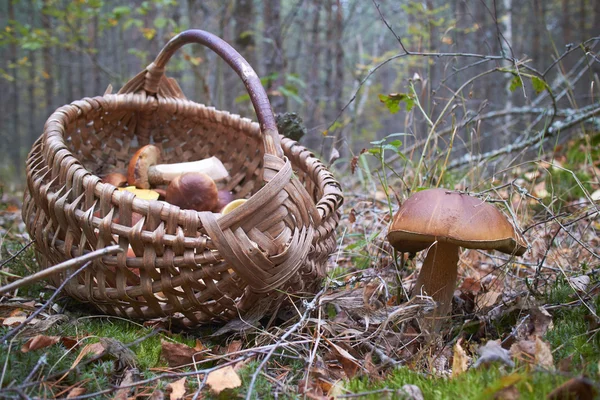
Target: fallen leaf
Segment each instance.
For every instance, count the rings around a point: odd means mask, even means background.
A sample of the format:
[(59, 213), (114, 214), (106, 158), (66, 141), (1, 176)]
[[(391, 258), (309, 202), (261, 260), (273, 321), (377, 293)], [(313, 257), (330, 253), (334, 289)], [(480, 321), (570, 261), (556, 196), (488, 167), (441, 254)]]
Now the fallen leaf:
[(476, 294), (480, 292), (482, 288), (481, 285), (481, 281), (472, 277), (466, 277), (458, 289), (462, 292), (471, 293)]
[(500, 341), (488, 341), (485, 345), (479, 348), (478, 351), (481, 357), (474, 363), (474, 368), (484, 365), (488, 365), (495, 362), (499, 362), (506, 365), (510, 367), (514, 367), (514, 362), (510, 358), (509, 351), (501, 347)]
[(26, 320), (27, 316), (18, 316), (14, 317), (9, 317), (4, 319), (3, 321), (3, 325), (11, 327), (16, 326), (22, 323)]
[(30, 351), (34, 351), (40, 349), (54, 345), (60, 341), (60, 336), (52, 336), (38, 335), (32, 338), (30, 338), (21, 348), (22, 353), (26, 353)]
[(163, 340), (161, 344), (161, 356), (167, 363), (170, 367), (175, 368), (180, 367), (185, 365), (189, 365), (193, 364), (193, 355), (199, 352), (195, 349), (182, 343), (176, 343), (170, 342)]
[(126, 369), (124, 377), (120, 383), (119, 388), (112, 400), (127, 400), (130, 396), (135, 391), (135, 387), (126, 387), (136, 382), (139, 378), (139, 372), (136, 368)]
[(494, 306), (499, 301), (497, 300), (502, 298), (502, 293), (491, 291), (484, 293), (479, 293), (475, 298), (475, 303), (478, 309), (478, 310), (482, 311), (490, 308)]
[(461, 343), (462, 339), (459, 339), (455, 345), (453, 353), (452, 372), (452, 379), (458, 376), (467, 370), (469, 361), (469, 358), (464, 349), (462, 348)]
[(511, 385), (497, 391), (494, 395), (493, 398), (495, 400), (516, 400), (520, 399), (520, 393), (516, 386), (512, 385)]
[(66, 398), (69, 399), (73, 398), (78, 397), (86, 393), (86, 389), (82, 387), (76, 387), (72, 389), (71, 389), (68, 394)]
[(72, 349), (74, 347), (78, 344), (78, 342), (77, 338), (73, 337), (61, 337), (60, 340), (63, 345), (64, 346), (68, 349)]
[(547, 331), (553, 328), (552, 315), (546, 310), (542, 307), (532, 308), (530, 315), (534, 327), (533, 334), (539, 336), (545, 335)]
[(164, 393), (159, 389), (155, 389), (152, 393), (148, 400), (164, 400)]
[(592, 382), (588, 379), (580, 377), (578, 378), (572, 378), (561, 385), (548, 394), (547, 399), (552, 400), (565, 400), (569, 399), (590, 400), (594, 399), (597, 394), (597, 392)]
[(335, 357), (340, 363), (348, 379), (355, 376), (357, 372), (360, 367), (358, 360), (347, 351), (338, 345), (326, 339), (325, 339), (330, 346), (335, 350)]
[(227, 350), (226, 353), (229, 354), (236, 353), (242, 349), (242, 342), (239, 340), (234, 340), (227, 346)]
[(223, 391), (223, 390), (236, 388), (241, 386), (242, 382), (238, 374), (234, 370), (232, 366), (227, 366), (216, 370), (209, 373), (206, 382), (211, 388), (212, 391), (217, 395)]
[(535, 346), (535, 364), (545, 369), (550, 370), (554, 370), (554, 363), (551, 349), (549, 343), (539, 337), (536, 337)]
[(70, 368), (61, 379), (61, 380), (72, 370), (77, 366), (86, 355), (91, 354), (97, 356), (102, 354), (105, 350), (101, 343), (97, 343), (89, 344), (82, 349)]
[(170, 392), (169, 395), (169, 399), (172, 400), (179, 400), (184, 398), (185, 394), (185, 390), (186, 378), (184, 377), (167, 385), (167, 392), (171, 391)]
[(573, 288), (577, 291), (583, 293), (585, 293), (587, 288), (590, 283), (590, 277), (586, 275), (580, 275), (580, 276), (569, 278), (569, 280)]

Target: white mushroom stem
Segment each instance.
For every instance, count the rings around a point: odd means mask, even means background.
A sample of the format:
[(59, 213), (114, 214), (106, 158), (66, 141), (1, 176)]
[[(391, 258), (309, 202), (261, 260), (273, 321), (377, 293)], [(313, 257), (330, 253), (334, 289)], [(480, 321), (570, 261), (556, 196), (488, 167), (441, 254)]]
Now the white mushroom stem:
[[(424, 261), (422, 267), (412, 294), (413, 297), (421, 294), (430, 296), (440, 305), (436, 308), (435, 317), (439, 318), (443, 318), (450, 312), (453, 295), (456, 285), (459, 256), (459, 246), (444, 242), (438, 242), (430, 248)], [(434, 324), (437, 330), (440, 328), (441, 319)]]
[(179, 176), (189, 172), (203, 172), (215, 181), (218, 181), (224, 179), (229, 176), (228, 172), (221, 161), (214, 156), (209, 158), (201, 160), (183, 163), (167, 164), (160, 164), (150, 167), (148, 171), (148, 180), (152, 185), (157, 185), (172, 181)]

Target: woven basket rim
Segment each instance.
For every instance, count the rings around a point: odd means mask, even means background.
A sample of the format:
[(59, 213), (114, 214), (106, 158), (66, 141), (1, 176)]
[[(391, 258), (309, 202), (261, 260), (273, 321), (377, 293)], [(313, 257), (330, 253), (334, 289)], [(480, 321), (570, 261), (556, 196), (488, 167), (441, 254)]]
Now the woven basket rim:
[[(149, 209), (150, 200), (141, 199), (126, 191), (122, 191), (112, 185), (101, 182), (101, 178), (88, 169), (72, 152), (63, 134), (69, 122), (82, 117), (92, 110), (88, 102), (97, 102), (105, 112), (119, 111), (140, 112), (156, 111), (162, 107), (173, 108), (172, 112), (173, 116), (191, 113), (205, 117), (210, 121), (234, 128), (245, 128), (261, 142), (264, 157), (264, 143), (259, 123), (249, 118), (184, 98), (178, 98), (175, 102), (171, 97), (159, 95), (152, 96), (143, 91), (134, 93), (120, 94), (105, 94), (101, 96), (89, 97), (74, 101), (55, 110), (48, 119), (45, 126), (44, 133), (46, 142), (50, 139), (47, 134), (54, 132), (58, 133), (51, 136), (53, 142), (64, 146), (57, 150), (50, 150), (56, 154), (62, 151), (61, 160), (71, 156), (74, 160), (68, 169), (80, 169), (86, 172), (81, 182), (83, 186), (91, 184), (90, 180), (94, 180), (95, 189), (94, 193), (99, 196), (108, 186), (114, 188), (111, 203), (118, 204), (122, 196), (132, 196), (132, 210), (136, 212), (145, 212)], [(324, 186), (337, 187), (333, 191), (338, 198), (337, 206), (333, 209), (316, 204), (322, 220), (342, 205), (341, 185), (335, 180), (331, 182), (318, 182)], [(166, 202), (163, 206), (163, 210), (170, 213), (178, 209), (180, 213), (188, 212), (199, 213), (193, 210), (185, 210)], [(325, 165), (311, 151), (309, 156), (314, 162), (320, 163), (325, 170)], [(74, 118), (68, 118), (73, 114), (66, 111), (71, 107), (76, 107), (78, 111)], [(280, 135), (281, 140), (291, 141), (301, 146), (299, 143)], [(56, 128), (55, 123), (63, 129), (48, 129), (51, 127)], [(182, 108), (178, 106), (183, 103), (186, 107)], [(290, 162), (284, 155), (283, 160)], [(123, 97), (126, 101), (117, 101)], [(328, 194), (324, 189), (323, 196)]]

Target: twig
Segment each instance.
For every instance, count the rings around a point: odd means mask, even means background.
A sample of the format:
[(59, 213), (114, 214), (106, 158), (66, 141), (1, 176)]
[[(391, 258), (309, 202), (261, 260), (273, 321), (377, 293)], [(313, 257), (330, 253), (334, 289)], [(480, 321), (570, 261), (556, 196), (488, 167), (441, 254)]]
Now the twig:
[(112, 246), (106, 247), (66, 261), (18, 280), (10, 284), (0, 287), (0, 294), (7, 292), (32, 283), (45, 278), (56, 273), (75, 267), (87, 262), (103, 256), (123, 251), (123, 249), (118, 245), (114, 245)]
[(25, 245), (13, 255), (7, 259), (1, 262), (0, 267), (1, 268), (3, 267), (17, 257), (33, 244), (35, 241), (36, 240), (31, 240), (30, 242)]
[[(547, 139), (552, 137), (559, 132), (570, 128), (588, 119), (600, 114), (600, 106), (597, 106), (591, 110), (585, 113), (570, 117), (563, 121), (557, 121), (551, 126), (547, 130), (543, 130), (528, 139), (513, 143), (503, 148), (494, 150), (478, 155), (472, 155), (468, 154), (454, 161), (448, 165), (448, 170), (458, 168), (470, 163), (474, 162), (478, 164), (490, 158), (512, 153), (529, 147), (537, 143), (540, 145)], [(526, 134), (522, 136), (530, 136)]]
[(65, 279), (45, 304), (33, 313), (26, 319), (0, 339), (0, 344), (3, 343), (10, 338), (18, 333), (22, 329), (32, 320), (51, 304), (61, 291), (71, 279), (77, 275), (90, 265), (92, 264), (92, 261), (88, 261), (81, 267)]
[(282, 346), (286, 339), (300, 327), (316, 307), (321, 296), (324, 292), (324, 288), (321, 291), (317, 293), (311, 302), (306, 303), (306, 308), (303, 314), (298, 322), (297, 322), (281, 336), (277, 342), (266, 355), (253, 374), (248, 389), (246, 400), (251, 400), (256, 380), (258, 377), (261, 371), (275, 351), (278, 347)]

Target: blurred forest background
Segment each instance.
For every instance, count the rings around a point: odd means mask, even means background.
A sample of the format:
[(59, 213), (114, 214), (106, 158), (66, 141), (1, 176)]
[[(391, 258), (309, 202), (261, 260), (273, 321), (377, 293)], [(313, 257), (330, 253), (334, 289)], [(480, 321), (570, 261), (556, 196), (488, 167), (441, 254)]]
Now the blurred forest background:
[[(327, 0), (181, 0), (143, 0), (121, 1), (99, 0), (1, 0), (0, 5), (0, 182), (15, 182), (13, 189), (22, 186), (26, 154), (43, 129), (45, 120), (59, 106), (81, 98), (102, 95), (109, 84), (118, 89), (153, 60), (163, 45), (175, 34), (189, 28), (199, 28), (217, 34), (233, 45), (254, 67), (261, 76), (277, 113), (295, 112), (302, 117), (309, 131), (301, 142), (327, 159), (333, 147), (347, 160), (375, 140), (397, 133), (409, 134), (394, 143), (407, 158), (424, 151), (437, 151), (448, 168), (486, 160), (495, 160), (541, 143), (544, 137), (562, 138), (590, 128), (598, 132), (598, 91), (600, 63), (596, 53), (600, 31), (600, 0), (456, 0), (391, 1)], [(167, 75), (176, 78), (188, 98), (255, 119), (239, 78), (213, 54), (199, 46), (187, 46), (169, 63)]]

